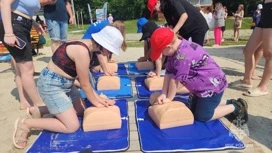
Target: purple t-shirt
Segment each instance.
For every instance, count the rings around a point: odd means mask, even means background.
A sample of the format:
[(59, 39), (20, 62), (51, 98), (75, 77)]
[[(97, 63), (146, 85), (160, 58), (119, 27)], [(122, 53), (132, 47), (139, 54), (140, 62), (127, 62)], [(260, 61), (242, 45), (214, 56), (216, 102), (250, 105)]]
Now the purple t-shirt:
[(179, 81), (192, 93), (199, 97), (210, 97), (214, 95), (214, 94), (218, 94), (222, 92), (227, 86), (227, 81), (224, 73), (214, 60), (201, 46), (195, 43), (187, 41), (188, 40), (183, 39), (177, 51), (173, 56), (169, 56), (167, 63), (166, 74), (172, 74), (172, 78)]

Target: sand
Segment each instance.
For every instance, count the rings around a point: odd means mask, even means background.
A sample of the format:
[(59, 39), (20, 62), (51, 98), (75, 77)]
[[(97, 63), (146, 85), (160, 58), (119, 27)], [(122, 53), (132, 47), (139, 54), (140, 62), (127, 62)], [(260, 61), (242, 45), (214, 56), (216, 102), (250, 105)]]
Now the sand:
[[(225, 92), (224, 98), (237, 98), (242, 97), (248, 101), (249, 109), (249, 113), (248, 130), (248, 137), (243, 135), (241, 139), (247, 144), (246, 149), (238, 152), (263, 152), (267, 153), (272, 152), (272, 102), (272, 94), (266, 96), (253, 98), (242, 96), (243, 90), (229, 87)], [(26, 149), (20, 150), (13, 148), (12, 135), (14, 128), (14, 122), (17, 117), (25, 114), (25, 110), (19, 110), (18, 94), (14, 80), (14, 75), (9, 63), (0, 63), (0, 86), (1, 84), (0, 93), (1, 104), (0, 111), (0, 129), (1, 133), (0, 142), (0, 152), (3, 153), (9, 152), (14, 153), (19, 152), (17, 153), (25, 152)], [(207, 48), (207, 49), (224, 71), (226, 73), (228, 82), (231, 82), (242, 78), (244, 69), (243, 62), (243, 56), (242, 52), (243, 46), (237, 46), (239, 47), (217, 48)], [(140, 152), (137, 130), (135, 123), (135, 115), (133, 102), (129, 102), (130, 128), (130, 147), (128, 152)], [(50, 48), (45, 48), (39, 51), (44, 54), (34, 57), (35, 71), (40, 72), (47, 64), (51, 56)], [(134, 61), (138, 58), (143, 55), (143, 48), (128, 48), (127, 52), (121, 54), (116, 59), (120, 62)], [(39, 134), (39, 131), (34, 131), (29, 138), (28, 147), (32, 144)], [(262, 60), (259, 64), (257, 70), (258, 74), (262, 76), (264, 61)], [(234, 132), (238, 130), (227, 121), (223, 119), (223, 120)], [(269, 91), (272, 92), (272, 81), (270, 81)], [(254, 85), (258, 85), (259, 80), (254, 81)], [(135, 96), (128, 101), (133, 101), (137, 98)], [(225, 152), (237, 152), (233, 150), (228, 151), (222, 151)], [(37, 81), (37, 76), (34, 77)], [(134, 94), (135, 92), (135, 86), (134, 88)]]

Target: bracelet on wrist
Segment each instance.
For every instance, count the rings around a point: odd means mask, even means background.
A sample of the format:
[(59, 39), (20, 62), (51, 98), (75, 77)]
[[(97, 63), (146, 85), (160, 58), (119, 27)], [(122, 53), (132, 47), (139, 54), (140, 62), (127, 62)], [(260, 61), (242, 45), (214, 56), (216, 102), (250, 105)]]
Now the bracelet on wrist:
[(8, 37), (12, 37), (16, 35), (12, 34), (6, 34), (3, 36)]

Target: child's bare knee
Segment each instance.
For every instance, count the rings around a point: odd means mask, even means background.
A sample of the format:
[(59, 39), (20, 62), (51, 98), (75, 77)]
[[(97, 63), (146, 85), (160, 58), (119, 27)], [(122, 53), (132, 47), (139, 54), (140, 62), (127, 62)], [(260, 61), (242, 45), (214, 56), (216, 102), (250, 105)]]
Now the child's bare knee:
[(67, 128), (67, 133), (72, 133), (76, 132), (79, 128), (80, 127), (79, 123), (77, 124), (72, 125), (68, 127)]

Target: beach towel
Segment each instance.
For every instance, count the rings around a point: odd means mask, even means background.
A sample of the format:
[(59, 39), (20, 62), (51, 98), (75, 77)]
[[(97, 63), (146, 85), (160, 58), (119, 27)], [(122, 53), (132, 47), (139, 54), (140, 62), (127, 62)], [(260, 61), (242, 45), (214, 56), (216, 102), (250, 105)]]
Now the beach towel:
[[(129, 148), (129, 129), (128, 108), (128, 104), (126, 100), (117, 100), (116, 105), (120, 108), (122, 123), (121, 129), (85, 132), (84, 132), (81, 125), (79, 130), (74, 133), (70, 134), (56, 133), (43, 130), (39, 135), (35, 142), (28, 148), (27, 153), (35, 153), (39, 152), (43, 153), (56, 152), (77, 152), (88, 149), (94, 152), (111, 152), (124, 151)], [(80, 123), (82, 123), (82, 118), (79, 118)], [(89, 101), (85, 103), (89, 105)]]
[[(148, 77), (145, 76), (140, 76), (135, 78), (135, 83), (137, 94), (140, 99), (144, 99), (149, 98), (152, 93), (157, 92), (161, 92), (161, 90), (155, 91), (149, 91), (149, 90), (145, 84), (144, 80)], [(184, 97), (188, 97), (190, 95), (188, 94), (177, 94), (176, 96)]]
[[(127, 75), (128, 74), (126, 68), (125, 64), (123, 63), (118, 63), (118, 69), (116, 73), (116, 75)], [(99, 76), (104, 75), (104, 73), (98, 72), (94, 72), (93, 75), (95, 76)]]
[(209, 151), (229, 149), (244, 149), (244, 143), (236, 137), (220, 120), (216, 120), (204, 123), (196, 121), (191, 125), (165, 129), (160, 130), (149, 116), (147, 112), (149, 105), (149, 100), (138, 100), (135, 102), (136, 118), (138, 131), (140, 143), (141, 150), (144, 152), (168, 152), (187, 151), (185, 152), (194, 151)]
[[(104, 90), (102, 91), (96, 90), (98, 94), (104, 93), (102, 94), (106, 95), (109, 98), (121, 99), (122, 98), (131, 98), (133, 96), (131, 82), (130, 77), (126, 76), (118, 76), (120, 77), (120, 81), (121, 85), (120, 90)], [(86, 97), (86, 96), (83, 90), (81, 89), (79, 89), (79, 91), (81, 95), (81, 96), (84, 100)], [(97, 81), (98, 77), (97, 79), (96, 77), (96, 83)]]

